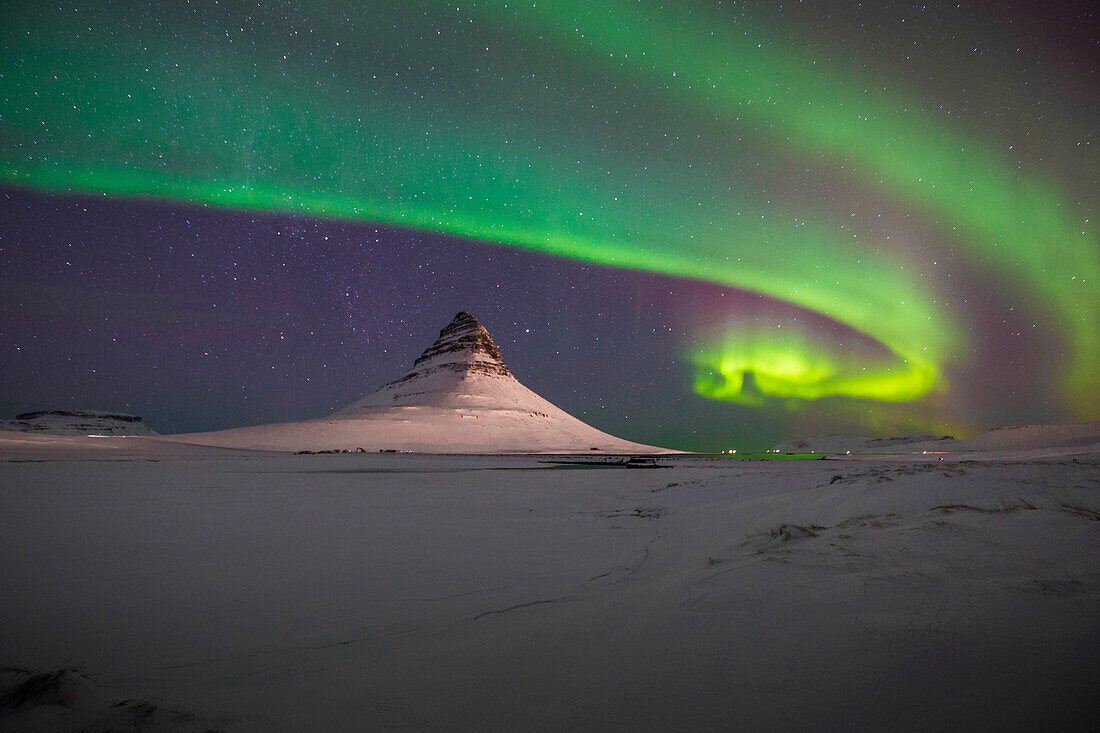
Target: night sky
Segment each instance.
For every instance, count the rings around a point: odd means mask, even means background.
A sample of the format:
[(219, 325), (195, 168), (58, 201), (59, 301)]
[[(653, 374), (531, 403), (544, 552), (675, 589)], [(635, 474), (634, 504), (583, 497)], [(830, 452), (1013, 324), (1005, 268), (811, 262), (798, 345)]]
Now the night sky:
[(1100, 27), (1089, 3), (619, 2), (544, 0), (540, 2), (8, 3), (0, 31), (0, 413), (67, 407), (131, 411), (164, 433), (324, 416), (400, 375), (458, 310), (470, 310), (490, 329), (513, 373), (536, 392), (597, 427), (633, 440), (689, 449), (759, 448), (818, 432), (969, 434), (1005, 424), (1100, 419), (1100, 240), (1097, 229)]

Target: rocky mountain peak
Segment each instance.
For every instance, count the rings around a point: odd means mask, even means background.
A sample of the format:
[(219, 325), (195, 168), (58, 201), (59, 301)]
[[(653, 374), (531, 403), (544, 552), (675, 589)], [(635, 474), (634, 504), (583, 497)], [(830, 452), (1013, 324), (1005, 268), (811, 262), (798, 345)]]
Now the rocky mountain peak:
[(539, 404), (531, 411), (546, 412), (542, 405), (545, 401), (520, 384), (504, 363), (500, 352), (489, 333), (475, 317), (464, 311), (459, 313), (439, 333), (439, 337), (417, 358), (408, 372), (354, 403), (334, 413), (335, 417), (356, 417), (381, 407), (412, 407), (416, 406), (478, 408), (494, 409), (506, 403), (512, 408), (521, 403)]
[(441, 332), (438, 338), (414, 362), (413, 373), (429, 370), (444, 369), (497, 376), (511, 376), (497, 347), (487, 329), (472, 315), (461, 310)]

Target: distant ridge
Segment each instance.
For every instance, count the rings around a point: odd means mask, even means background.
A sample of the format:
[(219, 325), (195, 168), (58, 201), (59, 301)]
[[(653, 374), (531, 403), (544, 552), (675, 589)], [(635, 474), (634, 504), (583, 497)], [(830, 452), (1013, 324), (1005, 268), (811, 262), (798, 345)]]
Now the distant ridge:
[(1100, 443), (1100, 420), (1087, 423), (1060, 425), (1026, 425), (1001, 427), (959, 443), (960, 448), (970, 450), (1022, 450), (1053, 447), (1090, 446)]
[(789, 441), (774, 447), (774, 451), (795, 453), (806, 452), (837, 454), (896, 454), (934, 452), (949, 452), (953, 453), (1027, 451), (1047, 449), (1079, 449), (1083, 452), (1100, 452), (1100, 420), (1087, 423), (1060, 425), (1028, 425), (999, 427), (969, 439), (958, 440), (949, 436), (921, 436), (878, 438), (854, 435), (824, 435), (806, 439)]
[(42, 410), (18, 414), (14, 419), (0, 420), (0, 430), (45, 434), (68, 435), (108, 435), (151, 436), (159, 434), (143, 423), (140, 416), (113, 412), (89, 410)]
[(788, 441), (773, 447), (773, 451), (784, 453), (843, 453), (847, 452), (858, 453), (885, 453), (906, 452), (919, 443), (923, 447), (929, 444), (952, 445), (958, 442), (950, 436), (939, 436), (929, 435), (882, 437), (874, 438), (860, 435), (842, 434), (827, 434), (804, 439)]
[(569, 453), (596, 451), (617, 454), (674, 452), (617, 438), (594, 428), (567, 413), (521, 384), (512, 374), (487, 329), (471, 314), (462, 310), (441, 330), (437, 339), (415, 360), (410, 371), (325, 419), (266, 425), (207, 433), (169, 436), (175, 441), (222, 447), (282, 451), (400, 451), (437, 453)]

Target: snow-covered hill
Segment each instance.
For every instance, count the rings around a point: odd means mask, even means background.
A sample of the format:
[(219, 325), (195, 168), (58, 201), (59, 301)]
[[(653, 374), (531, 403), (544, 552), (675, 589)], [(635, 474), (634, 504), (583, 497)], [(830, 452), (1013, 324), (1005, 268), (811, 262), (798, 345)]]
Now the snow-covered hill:
[(509, 371), (488, 331), (470, 313), (460, 312), (416, 361), (409, 372), (375, 392), (326, 418), (300, 422), (274, 424), (197, 434), (173, 435), (168, 439), (195, 444), (248, 449), (284, 451), (363, 450), (372, 452), (389, 450), (434, 453), (566, 452), (645, 453), (669, 452), (664, 449), (630, 442), (600, 431), (575, 418), (521, 384)]
[(772, 449), (781, 453), (818, 453), (833, 454), (850, 452), (855, 453), (888, 453), (911, 452), (914, 445), (919, 444), (924, 448), (930, 444), (941, 446), (938, 450), (947, 450), (958, 442), (949, 436), (936, 436), (928, 435), (873, 438), (867, 436), (847, 434), (829, 434), (785, 442)]
[(773, 449), (779, 452), (841, 454), (913, 454), (949, 452), (961, 454), (1024, 453), (1042, 450), (1060, 449), (1064, 454), (1100, 452), (1100, 421), (1086, 423), (1065, 425), (1031, 425), (1000, 427), (966, 440), (957, 440), (948, 436), (921, 436), (878, 438), (855, 435), (825, 435), (783, 443)]
[(79, 435), (150, 436), (159, 434), (143, 423), (141, 417), (126, 414), (87, 410), (51, 410), (19, 414), (14, 419), (0, 420), (0, 430), (55, 435)]
[(1013, 426), (998, 428), (959, 443), (958, 450), (1029, 450), (1056, 447), (1092, 446), (1100, 443), (1100, 420), (1087, 423), (1063, 425), (1033, 425)]

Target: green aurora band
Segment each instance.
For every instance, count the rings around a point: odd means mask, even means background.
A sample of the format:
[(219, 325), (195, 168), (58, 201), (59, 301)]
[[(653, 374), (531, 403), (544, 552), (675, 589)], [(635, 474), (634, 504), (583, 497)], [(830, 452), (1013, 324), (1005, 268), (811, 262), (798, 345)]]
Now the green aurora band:
[(916, 399), (933, 387), (936, 375), (933, 369), (912, 362), (901, 380), (886, 366), (877, 367), (856, 350), (838, 351), (829, 340), (797, 327), (781, 330), (758, 323), (741, 323), (729, 329), (708, 348), (693, 357), (698, 365), (694, 385), (696, 392), (707, 397), (756, 406), (782, 401), (807, 400), (837, 395), (891, 401), (907, 401)]
[[(944, 283), (923, 277), (913, 257), (881, 241), (865, 243), (828, 215), (781, 195), (767, 201), (741, 183), (762, 151), (912, 205), (997, 278), (1011, 283), (1030, 308), (1057, 324), (1063, 401), (1075, 413), (1090, 418), (1100, 393), (1097, 234), (1070, 211), (1056, 185), (1016, 168), (973, 131), (914, 109), (920, 105), (778, 40), (690, 3), (670, 3), (662, 10), (634, 3), (559, 0), (534, 4), (490, 2), (387, 7), (332, 3), (297, 20), (261, 16), (253, 3), (229, 2), (199, 10), (149, 11), (58, 5), (10, 10), (2, 31), (0, 182), (42, 190), (159, 198), (251, 210), (272, 210), (417, 228), (597, 263), (696, 279), (755, 291), (820, 313), (877, 341), (882, 353), (855, 358), (825, 337), (742, 327), (692, 354), (700, 395), (757, 405), (764, 396), (798, 400), (830, 396), (905, 401), (948, 389), (946, 371), (967, 364), (967, 328)], [(748, 373), (756, 391), (741, 389)]]

